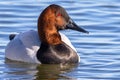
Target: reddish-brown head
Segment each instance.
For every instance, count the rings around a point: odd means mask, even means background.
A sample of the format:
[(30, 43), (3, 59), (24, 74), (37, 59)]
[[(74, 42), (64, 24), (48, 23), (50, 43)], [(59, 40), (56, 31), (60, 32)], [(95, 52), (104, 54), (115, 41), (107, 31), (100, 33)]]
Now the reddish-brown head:
[(64, 8), (58, 5), (53, 4), (49, 6), (44, 10), (43, 11), (39, 17), (38, 20), (38, 33), (40, 38), (42, 42), (47, 44), (54, 45), (62, 43), (60, 35), (58, 32), (60, 30), (67, 29), (71, 29), (84, 32), (88, 33), (86, 32), (88, 31), (83, 30), (83, 29), (78, 27), (70, 18)]
[[(64, 8), (61, 7), (57, 5), (53, 4), (53, 5), (48, 6), (41, 14), (39, 17), (38, 22), (38, 30), (39, 36), (42, 42), (49, 44), (55, 45), (61, 43), (61, 38), (58, 32), (58, 30), (62, 29), (62, 27), (63, 29), (65, 24), (66, 26), (67, 22), (66, 20), (69, 20), (69, 16), (68, 15), (64, 9)], [(65, 17), (67, 18), (64, 18)]]

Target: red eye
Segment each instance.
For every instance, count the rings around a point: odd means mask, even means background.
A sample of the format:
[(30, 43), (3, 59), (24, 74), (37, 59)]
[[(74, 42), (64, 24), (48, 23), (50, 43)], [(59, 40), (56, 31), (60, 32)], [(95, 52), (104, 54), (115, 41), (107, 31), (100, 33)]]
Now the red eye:
[(58, 13), (57, 16), (61, 16), (61, 13)]

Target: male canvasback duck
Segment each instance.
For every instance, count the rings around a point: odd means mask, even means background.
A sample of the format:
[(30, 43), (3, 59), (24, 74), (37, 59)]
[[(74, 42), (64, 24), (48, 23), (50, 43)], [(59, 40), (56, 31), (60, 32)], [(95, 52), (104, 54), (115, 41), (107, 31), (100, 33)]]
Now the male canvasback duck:
[(79, 27), (78, 26), (69, 16), (63, 7), (62, 7), (58, 5), (53, 4), (49, 6), (41, 13), (41, 14), (38, 19), (38, 31), (31, 30), (29, 31), (14, 35), (14, 34), (9, 35), (10, 41), (7, 46), (5, 52), (5, 57), (11, 60), (13, 60), (25, 62), (34, 63), (45, 64), (49, 64), (74, 63), (78, 63), (80, 60), (79, 54), (78, 56), (76, 49), (73, 46), (68, 38), (63, 34), (59, 32), (60, 30), (69, 29), (70, 29), (86, 33), (88, 33), (89, 32)]

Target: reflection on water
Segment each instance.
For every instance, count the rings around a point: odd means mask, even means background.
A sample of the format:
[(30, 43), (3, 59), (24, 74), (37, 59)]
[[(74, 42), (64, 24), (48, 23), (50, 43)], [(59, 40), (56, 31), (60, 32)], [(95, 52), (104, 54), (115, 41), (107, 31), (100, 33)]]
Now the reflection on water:
[(21, 63), (23, 62), (12, 61), (7, 59), (5, 59), (5, 66), (6, 68), (3, 75), (4, 77), (2, 78), (6, 79), (10, 80), (8, 79), (14, 80), (18, 80), (16, 79), (20, 80), (25, 79), (29, 80), (33, 80), (35, 77), (34, 76), (37, 72), (37, 68), (36, 70), (37, 64)]
[[(64, 79), (74, 79), (69, 76), (63, 74), (69, 72), (73, 70), (78, 66), (74, 64), (60, 64), (62, 65), (55, 64), (49, 65), (51, 64), (40, 64), (42, 65), (38, 64), (33, 64), (25, 63), (21, 62), (13, 61), (6, 59), (5, 62), (5, 67), (8, 69), (6, 70), (5, 71), (7, 77), (4, 78), (7, 79), (18, 79), (19, 77), (19, 80), (23, 79), (27, 79), (28, 80), (28, 79), (32, 80), (33, 79), (38, 80), (42, 79), (43, 80), (47, 80), (45, 79), (49, 80)], [(13, 77), (13, 76), (17, 76), (18, 77)], [(7, 78), (8, 77), (10, 78)]]
[(63, 75), (63, 74), (68, 72), (72, 70), (77, 66), (75, 65), (71, 65), (73, 64), (69, 65), (40, 65), (37, 67), (38, 71), (36, 78), (37, 80), (42, 79), (47, 79), (51, 80), (52, 78), (52, 80), (61, 79), (73, 79), (69, 76)]
[[(80, 80), (96, 80), (100, 79), (105, 80), (120, 80), (120, 27), (120, 0), (1, 0), (0, 3), (0, 80), (35, 80), (33, 79), (41, 80), (41, 78), (48, 79), (59, 80), (59, 79), (63, 80), (67, 79)], [(88, 31), (90, 32), (89, 35), (85, 34), (79, 33), (76, 31), (69, 30), (63, 31), (64, 34), (68, 36), (72, 43), (75, 47), (77, 49), (78, 53), (81, 57), (81, 61), (78, 65), (77, 67), (73, 65), (73, 66), (62, 67), (62, 69), (60, 65), (42, 65), (32, 64), (17, 62), (9, 61), (5, 62), (4, 49), (5, 51), (6, 46), (9, 41), (8, 38), (9, 34), (14, 33), (18, 33), (30, 30), (37, 30), (37, 19), (42, 10), (49, 5), (55, 3), (53, 4), (58, 4), (64, 7), (67, 11), (70, 16), (79, 26), (83, 27)]]

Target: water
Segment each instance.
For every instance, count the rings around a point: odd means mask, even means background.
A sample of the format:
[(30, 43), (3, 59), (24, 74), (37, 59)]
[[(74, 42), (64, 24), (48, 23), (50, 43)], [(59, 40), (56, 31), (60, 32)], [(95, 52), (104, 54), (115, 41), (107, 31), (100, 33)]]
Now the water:
[[(46, 0), (48, 1), (42, 0), (11, 0), (1, 0), (0, 3), (0, 80), (34, 80), (32, 79), (38, 80), (42, 80), (46, 79), (51, 80), (64, 80), (68, 79), (73, 80), (99, 80), (97, 79), (104, 80), (120, 80), (120, 27), (120, 0), (67, 0)], [(85, 34), (74, 31), (68, 30), (62, 32), (67, 35), (77, 50), (79, 55), (81, 56), (81, 61), (77, 66), (75, 65), (67, 65), (63, 66), (59, 65), (41, 65), (25, 63), (18, 62), (6, 60), (4, 55), (5, 49), (6, 46), (9, 41), (8, 38), (9, 34), (14, 33), (18, 33), (30, 30), (37, 30), (37, 19), (40, 13), (44, 8), (53, 3), (58, 4), (64, 7), (67, 11), (71, 17), (78, 25), (83, 27), (91, 33), (89, 35)]]

